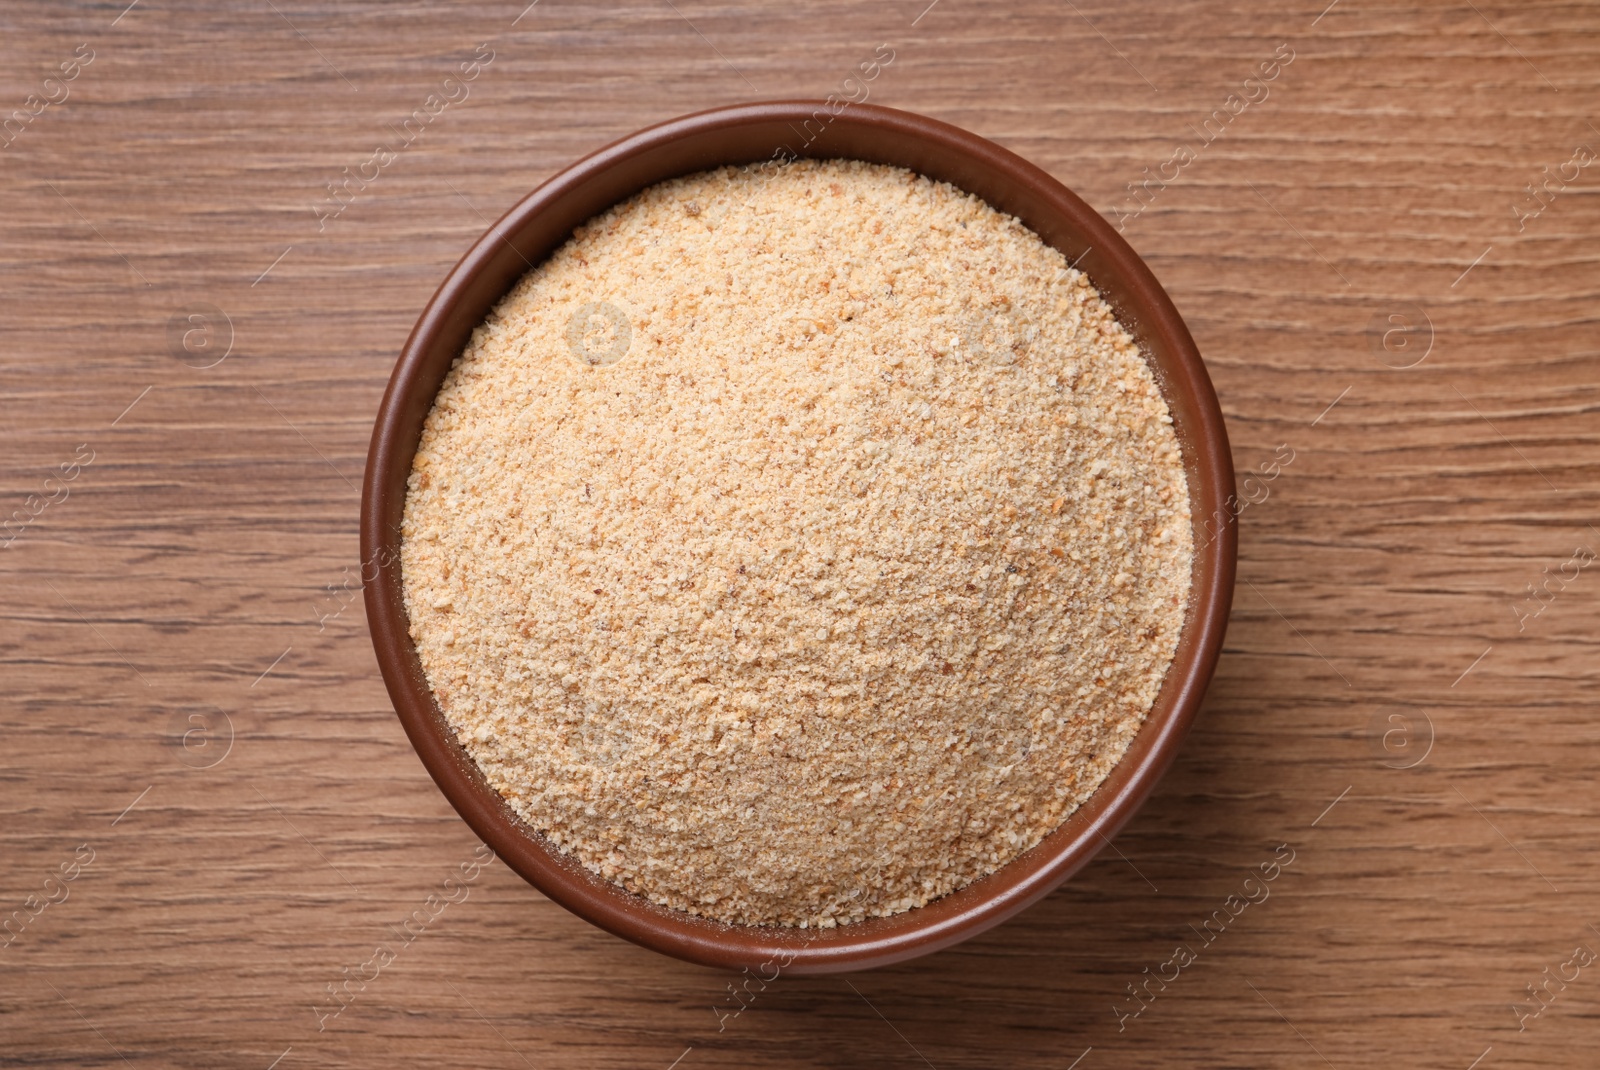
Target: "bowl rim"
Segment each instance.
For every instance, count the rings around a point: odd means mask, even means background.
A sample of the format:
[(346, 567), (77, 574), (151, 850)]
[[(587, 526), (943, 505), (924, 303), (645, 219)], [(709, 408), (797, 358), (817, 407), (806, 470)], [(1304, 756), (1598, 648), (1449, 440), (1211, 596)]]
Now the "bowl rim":
[[(1222, 647), (1231, 606), (1237, 553), (1231, 453), (1219, 403), (1195, 343), (1173, 303), (1145, 263), (1106, 219), (1041, 168), (984, 138), (932, 118), (876, 105), (794, 100), (724, 106), (668, 120), (609, 144), (559, 171), (520, 200), (475, 241), (438, 287), (400, 352), (378, 410), (362, 486), (361, 553), (365, 606), (378, 664), (401, 724), (431, 777), (464, 820), (510, 867), (545, 895), (596, 926), (664, 954), (710, 967), (820, 973), (872, 968), (927, 954), (985, 931), (1047, 895), (1091, 859), (1150, 795), (1196, 716)], [(1196, 545), (1187, 619), (1161, 692), (1123, 756), (1090, 798), (1039, 844), (988, 876), (922, 907), (829, 930), (729, 925), (658, 906), (589, 872), (524, 823), (484, 779), (437, 708), (410, 638), (398, 556), (399, 526), (415, 446), (440, 382), (475, 325), (514, 283), (595, 213), (667, 177), (723, 166), (795, 157), (868, 159), (902, 166), (953, 183), (1017, 217), (1083, 269), (1139, 341), (1172, 411), (1184, 454)]]

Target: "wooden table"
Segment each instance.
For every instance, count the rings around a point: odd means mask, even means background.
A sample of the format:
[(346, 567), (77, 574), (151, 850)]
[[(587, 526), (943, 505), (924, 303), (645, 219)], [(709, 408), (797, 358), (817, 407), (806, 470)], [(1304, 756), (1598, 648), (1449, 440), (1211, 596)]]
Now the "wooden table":
[[(735, 5), (682, 0), (622, 4), (137, 3), (8, 3), (0, 14), (6, 148), (0, 151), (0, 435), (4, 510), (4, 574), (0, 914), (16, 918), (0, 960), (0, 1065), (187, 1067), (1079, 1067), (1588, 1067), (1600, 1033), (1600, 861), (1596, 857), (1600, 476), (1600, 165), (1600, 8), (1575, 4), (1184, 3), (1043, 0)], [(390, 712), (355, 594), (358, 490), (371, 419), (397, 350), (437, 282), (488, 221), (573, 158), (654, 121), (725, 102), (828, 94), (881, 43), (893, 52), (869, 99), (955, 122), (1032, 158), (1124, 226), (1187, 317), (1217, 383), (1242, 474), (1287, 447), (1295, 459), (1243, 515), (1240, 580), (1227, 648), (1199, 725), (1149, 806), (1081, 876), (1011, 923), (933, 958), (849, 978), (781, 979), (719, 1034), (726, 980), (595, 931), (493, 863), (334, 1018), (328, 996), (472, 855), (476, 841), (426, 776)], [(477, 75), (387, 166), (331, 195), (400, 124), (476, 56)], [(1293, 855), (1264, 900), (1236, 908), (1260, 864)]]

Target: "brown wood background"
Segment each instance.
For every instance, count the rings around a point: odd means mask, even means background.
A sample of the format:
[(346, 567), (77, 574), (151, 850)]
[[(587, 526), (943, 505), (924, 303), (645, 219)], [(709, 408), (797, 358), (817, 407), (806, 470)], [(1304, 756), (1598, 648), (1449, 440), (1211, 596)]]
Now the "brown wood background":
[[(1552, 188), (1537, 219), (1526, 188), (1600, 141), (1600, 7), (1555, 0), (1440, 3), (1043, 0), (828, 0), (804, 5), (672, 0), (486, 3), (38, 1), (0, 7), (0, 112), (21, 107), (84, 44), (95, 58), (0, 154), (0, 516), (56, 496), (0, 555), (0, 916), (24, 919), (0, 956), (0, 1065), (186, 1067), (1078, 1067), (1587, 1067), (1597, 1065), (1600, 965), (1562, 968), (1580, 945), (1600, 950), (1596, 699), (1600, 566), (1549, 582), (1544, 611), (1519, 625), (1529, 586), (1600, 549), (1599, 164)], [(895, 50), (870, 99), (952, 121), (1025, 154), (1108, 214), (1283, 43), (1295, 60), (1126, 230), (1170, 291), (1208, 357), (1243, 473), (1289, 444), (1296, 458), (1244, 515), (1237, 609), (1206, 711), (1171, 774), (1115, 846), (1049, 899), (993, 932), (923, 961), (847, 978), (780, 979), (719, 1034), (726, 980), (594, 931), (494, 864), (322, 1030), (314, 1008), (470, 855), (476, 842), (426, 777), (389, 708), (358, 605), (341, 586), (357, 565), (358, 488), (371, 419), (399, 345), (440, 278), (489, 221), (563, 164), (645, 124), (724, 102), (827, 94), (881, 42)], [(484, 42), (495, 55), (478, 80), (323, 231), (312, 205)], [(1157, 970), (1281, 843), (1296, 861), (1135, 1020), (1125, 986)], [(212, 333), (174, 346), (168, 321), (205, 314)], [(1513, 1005), (1558, 972), (1541, 1013), (1520, 1023)], [(69, 884), (47, 883), (83, 843), (94, 858)], [(67, 485), (45, 482), (80, 447), (94, 459)]]

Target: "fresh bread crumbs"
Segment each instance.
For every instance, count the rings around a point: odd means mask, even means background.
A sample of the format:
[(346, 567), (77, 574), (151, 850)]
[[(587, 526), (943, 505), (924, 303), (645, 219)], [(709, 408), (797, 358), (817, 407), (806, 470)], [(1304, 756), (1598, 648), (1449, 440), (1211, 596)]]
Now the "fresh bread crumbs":
[[(408, 485), (401, 558), (411, 634), (435, 697), (466, 750), (522, 819), (591, 871), (654, 902), (727, 923), (827, 928), (919, 907), (994, 871), (1038, 843), (1092, 794), (1126, 750), (1161, 687), (1185, 618), (1193, 552), (1186, 480), (1170, 413), (1137, 346), (1087, 279), (1023, 225), (969, 194), (902, 169), (851, 161), (803, 162), (706, 172), (658, 184), (590, 221), (497, 304), (451, 369), (427, 419)], [(620, 328), (628, 351), (604, 364), (580, 359), (579, 335), (613, 358)]]

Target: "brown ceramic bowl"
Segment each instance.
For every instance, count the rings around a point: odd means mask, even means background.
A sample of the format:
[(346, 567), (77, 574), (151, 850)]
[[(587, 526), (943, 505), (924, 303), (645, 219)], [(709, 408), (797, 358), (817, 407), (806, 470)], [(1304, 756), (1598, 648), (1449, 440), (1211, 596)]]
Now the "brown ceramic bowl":
[[(836, 116), (816, 102), (772, 102), (715, 109), (653, 126), (580, 160), (525, 197), (479, 239), (450, 273), (422, 314), (401, 353), (378, 412), (365, 476), (361, 532), (367, 613), (380, 667), (401, 722), (431, 776), (467, 823), (511, 868), (556, 902), (605, 930), (671, 956), (719, 968), (786, 968), (795, 973), (825, 973), (885, 965), (941, 949), (995, 925), (1046, 895), (1092, 858), (1153, 790), (1195, 717), (1221, 649), (1234, 585), (1236, 544), (1229, 506), (1235, 482), (1222, 414), (1196, 346), (1168, 296), (1143, 262), (1108, 222), (1044, 171), (987, 140), (929, 118), (876, 106), (853, 105)], [(1187, 468), (1196, 539), (1190, 611), (1163, 689), (1127, 753), (1090, 799), (1039, 845), (989, 876), (920, 909), (827, 930), (729, 926), (652, 904), (582, 869), (518, 817), (467, 756), (433, 699), (408, 632), (398, 553), (407, 479), (421, 431), (442, 380), (474, 328), (522, 275), (556, 249), (586, 219), (656, 182), (717, 166), (765, 161), (787, 152), (805, 157), (851, 158), (904, 167), (963, 188), (1022, 221), (1085, 271), (1147, 353), (1174, 419)], [(1207, 538), (1205, 520), (1221, 518), (1220, 532)]]

